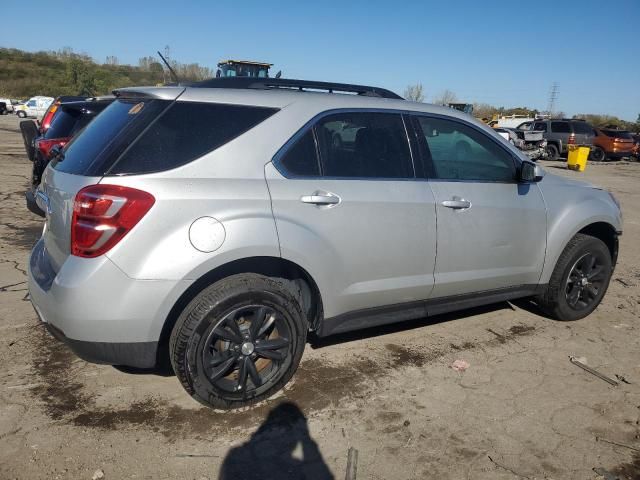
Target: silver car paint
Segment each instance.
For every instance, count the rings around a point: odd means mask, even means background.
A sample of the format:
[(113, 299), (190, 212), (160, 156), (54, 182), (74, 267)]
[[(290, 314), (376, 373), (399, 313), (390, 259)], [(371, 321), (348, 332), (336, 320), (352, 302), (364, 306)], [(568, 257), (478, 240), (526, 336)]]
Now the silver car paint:
[[(105, 342), (156, 341), (171, 308), (183, 292), (204, 274), (231, 261), (257, 256), (281, 257), (293, 261), (309, 272), (319, 286), (327, 318), (355, 309), (507, 285), (547, 281), (559, 254), (574, 233), (592, 221), (606, 221), (621, 230), (619, 211), (605, 192), (547, 175), (538, 185), (530, 185), (526, 198), (515, 201), (517, 184), (493, 188), (469, 184), (461, 194), (469, 196), (474, 206), (467, 212), (438, 212), (439, 235), (436, 231), (436, 200), (459, 192), (444, 183), (423, 181), (287, 180), (270, 163), (283, 144), (316, 115), (332, 109), (389, 109), (397, 111), (434, 113), (474, 123), (474, 119), (456, 110), (419, 103), (348, 95), (278, 91), (171, 88), (127, 89), (161, 98), (279, 107), (280, 111), (250, 131), (207, 155), (176, 169), (154, 174), (92, 178), (64, 174), (48, 168), (42, 181), (53, 209), (44, 240), (58, 274), (50, 290), (44, 293), (30, 277), (32, 297), (45, 318), (74, 339)], [(157, 200), (151, 210), (120, 243), (99, 260), (68, 256), (71, 208), (74, 195), (83, 186), (98, 182), (132, 186), (152, 193)], [(203, 253), (192, 247), (187, 234), (192, 221), (203, 216), (211, 216), (223, 223), (227, 235), (221, 247), (213, 253)], [(317, 188), (337, 193), (343, 203), (332, 209), (299, 203), (299, 196), (313, 193)], [(527, 158), (487, 127), (476, 122), (476, 126), (500, 141), (519, 159)], [(546, 230), (549, 244), (543, 266), (545, 239)], [(441, 255), (436, 260), (436, 235)], [(491, 231), (501, 234), (492, 239)]]

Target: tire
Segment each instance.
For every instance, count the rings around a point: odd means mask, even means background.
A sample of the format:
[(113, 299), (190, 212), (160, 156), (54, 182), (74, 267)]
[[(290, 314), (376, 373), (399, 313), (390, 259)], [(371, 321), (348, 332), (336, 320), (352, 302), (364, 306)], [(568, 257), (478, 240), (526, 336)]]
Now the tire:
[[(567, 245), (560, 256), (545, 291), (538, 299), (538, 303), (543, 310), (555, 319), (563, 321), (573, 321), (586, 317), (595, 310), (600, 303), (608, 288), (613, 269), (610, 251), (602, 240), (585, 234), (577, 234)], [(590, 258), (594, 258), (595, 262), (590, 265)]]
[(557, 146), (554, 144), (548, 144), (546, 147), (547, 156), (549, 160), (557, 160), (559, 157), (559, 152)]
[(594, 147), (594, 149), (591, 153), (591, 160), (598, 162), (606, 161), (607, 157), (605, 151), (600, 147)]
[(170, 340), (170, 358), (174, 371), (185, 390), (196, 400), (207, 406), (226, 409), (245, 407), (265, 399), (284, 387), (296, 371), (304, 350), (308, 326), (299, 289), (286, 280), (254, 274), (238, 274), (221, 280), (203, 290), (184, 308), (173, 329)]
[(17, 114), (19, 118), (26, 118), (26, 113), (22, 111), (19, 111)]

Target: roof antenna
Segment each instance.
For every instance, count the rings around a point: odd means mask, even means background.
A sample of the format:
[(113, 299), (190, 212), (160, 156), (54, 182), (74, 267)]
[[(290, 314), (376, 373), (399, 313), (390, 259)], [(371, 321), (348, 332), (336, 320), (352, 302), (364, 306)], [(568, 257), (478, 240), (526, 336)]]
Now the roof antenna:
[(157, 53), (160, 57), (165, 65), (171, 73), (179, 86), (180, 84), (180, 80), (177, 74), (176, 73), (165, 58), (160, 52), (161, 51), (157, 51)]

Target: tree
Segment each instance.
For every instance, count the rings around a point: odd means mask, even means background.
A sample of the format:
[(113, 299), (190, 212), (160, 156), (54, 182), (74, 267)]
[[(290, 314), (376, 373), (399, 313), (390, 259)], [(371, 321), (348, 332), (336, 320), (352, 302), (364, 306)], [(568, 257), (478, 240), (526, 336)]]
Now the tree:
[(451, 103), (455, 103), (457, 101), (457, 97), (455, 93), (447, 89), (435, 96), (432, 102), (437, 105), (447, 105)]
[(114, 66), (119, 65), (119, 61), (117, 57), (118, 56), (107, 56), (106, 58), (106, 62), (104, 62), (108, 65), (112, 65)]
[(421, 83), (418, 83), (414, 85), (408, 85), (404, 92), (404, 97), (406, 100), (418, 102), (424, 102), (423, 87)]

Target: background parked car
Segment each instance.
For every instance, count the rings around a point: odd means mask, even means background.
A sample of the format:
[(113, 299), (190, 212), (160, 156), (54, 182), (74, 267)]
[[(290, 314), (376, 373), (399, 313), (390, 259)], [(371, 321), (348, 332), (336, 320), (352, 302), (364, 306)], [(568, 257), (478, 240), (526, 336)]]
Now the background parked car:
[(25, 104), (21, 105), (16, 108), (15, 112), (19, 117), (24, 118), (29, 117), (38, 118), (42, 118), (49, 106), (55, 99), (51, 97), (40, 96), (36, 96), (29, 99)]
[(50, 104), (43, 116), (39, 128), (41, 134), (44, 134), (49, 128), (55, 114), (62, 103), (78, 101), (85, 101), (90, 97), (82, 96), (59, 96)]
[(552, 160), (558, 159), (560, 155), (566, 154), (568, 150), (567, 145), (572, 144), (587, 145), (592, 146), (595, 135), (593, 126), (584, 120), (572, 119), (551, 119), (547, 120), (536, 120), (531, 126), (530, 130), (543, 131), (543, 136), (547, 143), (546, 147), (548, 158)]
[(596, 135), (593, 142), (594, 148), (591, 153), (591, 159), (595, 161), (604, 161), (608, 159), (617, 159), (630, 156), (634, 153), (635, 142), (630, 132), (622, 130), (610, 129), (601, 128), (603, 129), (594, 129)]
[(4, 108), (0, 108), (0, 115), (5, 115), (14, 111), (14, 107), (18, 102), (18, 101), (14, 99), (4, 98), (0, 98), (0, 104), (4, 104)]
[[(50, 126), (44, 134), (34, 139), (33, 144), (33, 166), (30, 186), (25, 194), (28, 209), (34, 213), (44, 217), (44, 213), (35, 202), (35, 194), (43, 173), (52, 157), (77, 134), (99, 113), (103, 110), (113, 101), (114, 97), (99, 97), (88, 100), (62, 103), (57, 107)], [(27, 141), (25, 137), (25, 147)]]

